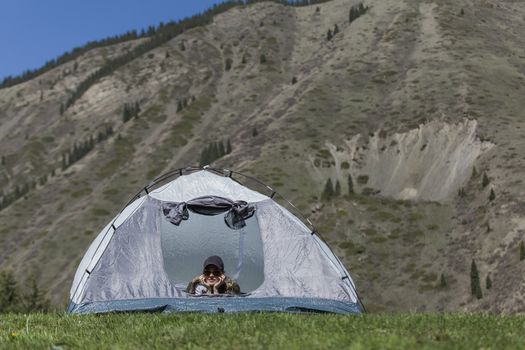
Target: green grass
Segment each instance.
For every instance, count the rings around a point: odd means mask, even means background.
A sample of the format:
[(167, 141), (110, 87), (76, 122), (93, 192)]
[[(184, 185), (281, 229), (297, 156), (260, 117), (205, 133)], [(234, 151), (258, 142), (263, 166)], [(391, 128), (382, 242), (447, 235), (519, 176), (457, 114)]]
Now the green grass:
[(212, 349), (278, 348), (283, 349), (309, 349), (313, 348), (354, 349), (489, 349), (522, 348), (525, 341), (525, 316), (447, 315), (382, 315), (342, 316), (338, 315), (261, 313), (257, 314), (171, 314), (124, 314), (76, 316), (60, 314), (0, 315), (0, 348), (19, 349), (49, 349), (53, 346), (64, 349), (78, 348), (87, 349), (195, 348)]

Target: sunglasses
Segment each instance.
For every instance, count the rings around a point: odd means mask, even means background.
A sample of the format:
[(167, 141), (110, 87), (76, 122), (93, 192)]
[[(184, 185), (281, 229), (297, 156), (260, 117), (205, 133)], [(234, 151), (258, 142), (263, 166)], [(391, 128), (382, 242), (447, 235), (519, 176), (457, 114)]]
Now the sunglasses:
[(203, 274), (206, 275), (221, 276), (222, 274), (223, 273), (219, 270), (205, 270), (204, 269)]

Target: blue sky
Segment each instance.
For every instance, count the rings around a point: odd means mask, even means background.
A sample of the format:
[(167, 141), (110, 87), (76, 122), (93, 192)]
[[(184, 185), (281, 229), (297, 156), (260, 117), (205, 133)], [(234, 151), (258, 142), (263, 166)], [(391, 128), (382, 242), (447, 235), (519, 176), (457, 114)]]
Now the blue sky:
[(100, 39), (122, 33), (132, 29), (139, 30), (150, 25), (156, 25), (162, 21), (166, 22), (179, 19), (203, 11), (221, 0), (106, 0), (1, 0), (0, 5), (0, 82), (6, 75), (17, 75), (28, 69), (38, 68), (47, 61), (89, 41)]

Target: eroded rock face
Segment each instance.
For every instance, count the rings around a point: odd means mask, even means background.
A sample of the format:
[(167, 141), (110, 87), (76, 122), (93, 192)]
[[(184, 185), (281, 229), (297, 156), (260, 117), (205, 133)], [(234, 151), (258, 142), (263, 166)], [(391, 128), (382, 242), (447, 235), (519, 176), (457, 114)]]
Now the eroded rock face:
[(470, 177), (476, 160), (481, 154), (492, 148), (494, 144), (480, 140), (476, 135), (477, 121), (466, 119), (457, 124), (451, 124), (439, 121), (433, 121), (405, 133), (398, 133), (384, 137), (377, 131), (365, 141), (359, 134), (347, 141), (345, 147), (339, 148), (332, 145), (327, 146), (335, 160), (339, 178), (343, 178), (345, 173), (351, 174), (354, 180), (361, 179), (361, 185), (375, 190), (379, 190), (381, 195), (399, 199), (445, 201), (454, 196)]

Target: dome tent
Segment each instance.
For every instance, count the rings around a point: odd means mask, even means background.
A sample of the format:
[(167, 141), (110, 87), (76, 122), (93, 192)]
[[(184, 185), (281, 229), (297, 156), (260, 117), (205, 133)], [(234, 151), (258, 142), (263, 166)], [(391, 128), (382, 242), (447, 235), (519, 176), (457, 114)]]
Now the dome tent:
[[(162, 176), (140, 191), (128, 204), (98, 235), (85, 254), (76, 272), (70, 293), (69, 313), (97, 313), (117, 311), (220, 312), (263, 311), (361, 313), (363, 309), (358, 297), (353, 281), (341, 262), (313, 229), (307, 226), (289, 211), (274, 201), (275, 191), (264, 184), (271, 194), (267, 196), (246, 187), (235, 178), (241, 176), (259, 182), (253, 178), (228, 170), (205, 168), (179, 169)], [(241, 295), (196, 296), (185, 293), (185, 288), (190, 279), (202, 272), (202, 262), (209, 255), (220, 255), (224, 261), (226, 274), (237, 280), (241, 288)], [(159, 185), (176, 176), (175, 180)]]

